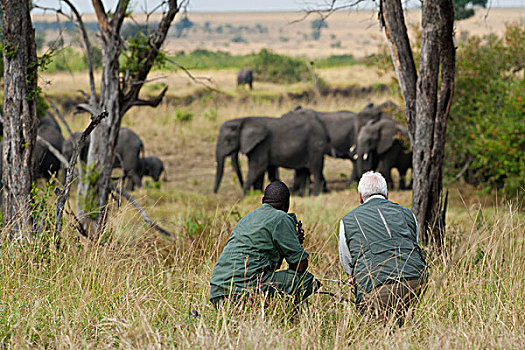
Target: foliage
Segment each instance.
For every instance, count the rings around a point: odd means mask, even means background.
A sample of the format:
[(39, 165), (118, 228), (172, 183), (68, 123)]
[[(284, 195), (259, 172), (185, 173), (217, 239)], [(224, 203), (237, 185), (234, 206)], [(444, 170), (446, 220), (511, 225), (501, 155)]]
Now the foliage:
[(448, 141), (446, 157), (449, 178), (465, 168), (467, 181), (476, 185), (481, 189), (488, 190), (495, 188), (504, 188), (505, 192), (512, 194), (519, 192), (523, 197), (525, 182), (525, 121), (523, 117), (525, 113), (525, 82), (523, 75), (525, 64), (525, 27), (518, 24), (508, 26), (503, 38), (492, 35), (483, 38), (473, 37), (459, 47), (457, 60), (456, 79), (456, 88), (447, 135)]
[(461, 20), (469, 18), (474, 15), (474, 10), (472, 7), (468, 8), (466, 6), (479, 6), (486, 7), (488, 0), (454, 0), (454, 20)]
[(256, 74), (256, 79), (260, 81), (291, 83), (310, 80), (310, 75), (308, 67), (305, 61), (300, 59), (274, 53), (266, 49), (264, 49), (259, 52), (255, 58), (253, 67)]
[[(148, 41), (148, 37), (149, 33), (138, 32), (135, 36), (128, 37), (120, 55), (120, 67), (119, 65), (120, 72), (128, 74), (130, 78), (134, 78), (139, 73), (146, 61), (148, 57), (147, 55), (151, 47)], [(161, 67), (165, 64), (167, 55), (163, 51), (159, 51), (154, 62), (154, 66)]]
[(87, 70), (87, 65), (86, 61), (82, 52), (71, 47), (65, 47), (61, 49), (57, 49), (53, 58), (45, 70), (48, 73), (54, 73), (59, 71), (78, 72)]
[(190, 112), (181, 109), (177, 109), (174, 116), (176, 121), (184, 123), (189, 122), (194, 119), (194, 114)]

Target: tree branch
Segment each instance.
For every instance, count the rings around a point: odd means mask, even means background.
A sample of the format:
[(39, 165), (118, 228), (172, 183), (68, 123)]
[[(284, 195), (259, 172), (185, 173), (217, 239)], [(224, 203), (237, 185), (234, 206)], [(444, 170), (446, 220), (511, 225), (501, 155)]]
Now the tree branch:
[(177, 0), (168, 0), (168, 11), (164, 13), (156, 29), (148, 38), (149, 49), (143, 52), (139, 52), (137, 59), (140, 64), (138, 71), (131, 74), (128, 91), (122, 91), (121, 104), (122, 107), (120, 112), (121, 118), (134, 102), (139, 100), (138, 96), (146, 78), (154, 64), (157, 57), (160, 51), (161, 46), (165, 39), (171, 24), (175, 16), (179, 11)]
[(110, 27), (103, 4), (101, 0), (92, 0), (92, 4), (96, 15), (97, 16), (97, 20), (99, 24), (104, 31), (108, 32), (110, 31)]
[(173, 234), (163, 228), (152, 220), (147, 214), (143, 208), (133, 197), (132, 195), (122, 188), (117, 186), (112, 182), (110, 184), (111, 189), (120, 196), (128, 200), (137, 210), (142, 217), (146, 224), (157, 231), (163, 235), (172, 239), (174, 238)]
[(152, 99), (146, 100), (137, 98), (136, 100), (131, 101), (127, 102), (126, 106), (129, 110), (132, 106), (147, 106), (156, 107), (159, 105), (163, 98), (168, 88), (169, 87), (165, 87), (158, 96)]
[(66, 159), (62, 153), (46, 140), (41, 137), (41, 136), (37, 134), (37, 141), (47, 148), (66, 168), (69, 164), (69, 163)]
[(80, 152), (88, 137), (97, 125), (109, 114), (106, 110), (98, 114), (92, 114), (92, 118), (90, 123), (74, 146), (73, 153), (66, 170), (66, 177), (64, 186), (65, 186), (58, 197), (57, 201), (55, 225), (55, 231), (54, 233), (55, 243), (58, 247), (63, 224), (63, 213), (73, 180), (73, 173), (76, 162)]
[(91, 95), (89, 99), (89, 103), (93, 105), (97, 104), (96, 98), (95, 85), (94, 75), (93, 71), (92, 48), (85, 26), (83, 22), (80, 14), (74, 5), (68, 0), (61, 0), (68, 5), (75, 16), (77, 24), (81, 32), (86, 53), (86, 57), (88, 66), (88, 70), (90, 86), (90, 91)]
[(415, 136), (416, 95), (417, 73), (407, 32), (401, 0), (380, 0), (380, 6), (379, 19), (384, 28), (396, 73), (406, 107), (407, 119), (411, 144), (414, 144)]
[(69, 126), (62, 114), (61, 114), (53, 100), (46, 94), (45, 97), (57, 115), (64, 125), (68, 133), (69, 137), (73, 137), (73, 135), (72, 131)]

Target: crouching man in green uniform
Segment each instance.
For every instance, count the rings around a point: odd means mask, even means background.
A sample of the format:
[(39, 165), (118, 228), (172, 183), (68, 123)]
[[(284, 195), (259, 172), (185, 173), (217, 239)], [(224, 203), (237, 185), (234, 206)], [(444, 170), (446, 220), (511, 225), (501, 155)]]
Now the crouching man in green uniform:
[(392, 315), (402, 322), (406, 312), (417, 300), (428, 276), (427, 266), (418, 243), (418, 228), (416, 218), (410, 210), (388, 200), (387, 185), (381, 173), (367, 172), (362, 177), (358, 186), (361, 205), (344, 216), (340, 224), (339, 240), (340, 260), (344, 271), (348, 273), (354, 286), (357, 309), (362, 315), (386, 322)]
[[(266, 293), (269, 297), (277, 293), (292, 297), (296, 303), (308, 297), (313, 292), (314, 276), (306, 271), (308, 267), (308, 254), (301, 245), (304, 239), (304, 230), (296, 228), (298, 223), (295, 214), (287, 214), (290, 202), (290, 193), (286, 185), (279, 181), (275, 181), (266, 187), (261, 206), (241, 219), (234, 228), (228, 241), (214, 268), (211, 280), (210, 300), (215, 305), (225, 299), (237, 300), (244, 294), (248, 292)], [(289, 265), (289, 269), (277, 271), (284, 258)]]

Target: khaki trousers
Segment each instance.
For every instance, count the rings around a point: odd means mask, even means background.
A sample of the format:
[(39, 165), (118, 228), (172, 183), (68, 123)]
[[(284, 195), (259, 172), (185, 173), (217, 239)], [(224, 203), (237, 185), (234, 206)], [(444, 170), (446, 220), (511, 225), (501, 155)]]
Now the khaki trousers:
[(409, 311), (418, 301), (422, 290), (426, 281), (419, 279), (412, 279), (410, 280), (394, 281), (375, 288), (369, 293), (365, 294), (359, 304), (357, 304), (357, 309), (361, 314), (370, 319), (386, 323), (393, 317), (402, 324), (405, 317)]

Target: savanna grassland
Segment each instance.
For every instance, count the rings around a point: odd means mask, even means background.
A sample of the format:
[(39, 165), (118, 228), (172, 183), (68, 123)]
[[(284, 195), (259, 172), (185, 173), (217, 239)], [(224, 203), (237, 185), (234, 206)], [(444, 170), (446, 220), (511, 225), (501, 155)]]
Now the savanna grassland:
[[(212, 77), (211, 90), (190, 80), (183, 73), (156, 71), (149, 76), (162, 78), (146, 87), (144, 94), (155, 94), (167, 83), (169, 91), (165, 101), (157, 108), (135, 108), (124, 117), (123, 124), (137, 132), (145, 143), (145, 155), (158, 155), (166, 164), (167, 178), (159, 186), (146, 177), (143, 188), (132, 193), (152, 218), (174, 234), (174, 239), (163, 238), (143, 223), (138, 213), (125, 201), (113, 201), (107, 229), (97, 242), (78, 237), (73, 216), (67, 216), (61, 248), (57, 250), (50, 242), (55, 199), (52, 189), (37, 191), (35, 216), (45, 229), (41, 238), (0, 247), (0, 343), (7, 348), (225, 348), (256, 349), (365, 348), (404, 349), (525, 348), (525, 214), (517, 202), (490, 194), (480, 194), (460, 180), (446, 184), (450, 194), (444, 251), (438, 252), (432, 247), (424, 247), (430, 269), (428, 288), (411, 316), (403, 326), (383, 326), (364, 322), (356, 312), (353, 303), (339, 300), (352, 294), (350, 288), (333, 282), (324, 282), (322, 289), (338, 296), (314, 294), (295, 320), (289, 320), (290, 308), (284, 300), (275, 300), (265, 309), (262, 300), (255, 299), (246, 304), (215, 309), (208, 300), (212, 269), (235, 223), (260, 204), (261, 193), (252, 193), (244, 197), (231, 169), (227, 165), (219, 194), (211, 192), (215, 170), (214, 149), (219, 126), (226, 120), (247, 115), (279, 116), (298, 104), (324, 111), (343, 109), (358, 111), (369, 102), (380, 103), (390, 99), (400, 103), (398, 95), (391, 89), (378, 89), (380, 85), (390, 86), (392, 73), (383, 74), (368, 66), (355, 65), (349, 67), (324, 69), (316, 71), (331, 87), (351, 88), (349, 95), (303, 96), (299, 93), (311, 89), (311, 83), (304, 82), (288, 85), (255, 82), (253, 91), (235, 88), (235, 71), (193, 71), (194, 76)], [(337, 236), (339, 219), (358, 204), (357, 191), (345, 184), (352, 168), (348, 161), (326, 158), (325, 172), (330, 192), (316, 197), (292, 197), (291, 209), (303, 222), (306, 233), (305, 248), (310, 254), (310, 270), (317, 277), (335, 280), (346, 279), (338, 261)], [(43, 73), (40, 80), (45, 91), (58, 101), (72, 127), (80, 131), (88, 122), (86, 115), (73, 115), (69, 102), (80, 97), (75, 90), (87, 87), (86, 73)], [(391, 200), (410, 207), (411, 192), (394, 190), (390, 194)], [(291, 185), (293, 173), (283, 169), (280, 177)], [(246, 158), (242, 158), (243, 171), (247, 168)], [(76, 208), (72, 197), (69, 212)]]

